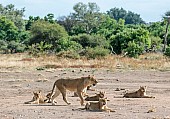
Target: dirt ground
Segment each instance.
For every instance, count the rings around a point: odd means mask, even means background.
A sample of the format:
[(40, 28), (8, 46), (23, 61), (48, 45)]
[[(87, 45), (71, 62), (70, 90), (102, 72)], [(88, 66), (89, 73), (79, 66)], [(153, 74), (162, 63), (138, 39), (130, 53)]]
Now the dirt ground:
[[(131, 71), (117, 70), (113, 71), (106, 69), (75, 69), (63, 68), (61, 69), (51, 69), (39, 71), (37, 70), (32, 71), (24, 70), (20, 71), (8, 70), (1, 70), (0, 73), (0, 119), (57, 119), (61, 118), (66, 119), (170, 119), (170, 71)], [(99, 83), (94, 87), (97, 91), (89, 91), (87, 92), (89, 95), (93, 95), (98, 91), (107, 91), (106, 92), (106, 97), (111, 100), (108, 102), (108, 106), (117, 112), (91, 112), (83, 110), (81, 111), (72, 111), (72, 109), (83, 108), (80, 105), (80, 101), (78, 97), (72, 97), (73, 93), (68, 91), (67, 93), (68, 99), (71, 103), (71, 105), (67, 105), (62, 99), (61, 95), (56, 99), (58, 103), (53, 107), (51, 103), (36, 105), (38, 104), (24, 104), (24, 102), (31, 100), (33, 95), (32, 91), (38, 90), (42, 90), (45, 94), (51, 90), (53, 84), (57, 79), (67, 77), (77, 77), (86, 76), (90, 74), (94, 74)], [(156, 98), (149, 99), (139, 98), (122, 98), (123, 94), (127, 91), (135, 91), (141, 86), (148, 86), (147, 95), (155, 96)], [(153, 110), (153, 112), (148, 113), (149, 110)], [(117, 88), (122, 90), (116, 91)]]

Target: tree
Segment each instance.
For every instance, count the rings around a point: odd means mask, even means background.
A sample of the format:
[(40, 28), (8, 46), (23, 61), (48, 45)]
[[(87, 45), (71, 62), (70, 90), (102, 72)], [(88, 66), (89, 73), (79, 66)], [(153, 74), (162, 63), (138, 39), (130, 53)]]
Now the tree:
[(63, 38), (67, 38), (68, 36), (68, 35), (64, 28), (58, 24), (56, 23), (51, 23), (43, 20), (39, 20), (35, 22), (34, 22), (31, 27), (30, 32), (31, 30), (32, 37), (29, 42), (30, 46), (32, 44), (43, 42), (44, 43), (50, 44), (52, 45), (51, 50), (55, 50), (57, 47), (58, 41)]
[[(110, 37), (110, 42), (112, 43), (110, 43), (113, 48), (113, 51), (117, 54), (121, 54), (123, 50), (124, 51), (128, 51), (127, 52), (129, 56), (131, 54), (130, 50), (133, 50), (133, 52), (135, 51), (136, 54), (139, 55), (143, 52), (149, 48), (150, 48), (151, 44), (151, 40), (149, 38), (149, 32), (146, 30), (140, 27), (136, 29), (126, 28), (121, 32), (115, 34)], [(136, 48), (141, 50), (135, 50)], [(135, 56), (137, 55), (132, 54)], [(129, 48), (130, 47), (132, 48)]]
[(99, 35), (94, 35), (84, 34), (80, 34), (76, 36), (72, 36), (70, 39), (72, 41), (74, 41), (82, 45), (83, 48), (91, 47), (92, 48), (99, 46), (99, 47), (108, 48), (109, 46), (109, 41), (106, 40), (105, 37), (102, 36), (98, 34)]
[[(66, 17), (62, 20), (65, 20), (61, 22), (61, 18), (60, 21), (59, 19), (60, 23), (64, 24), (64, 25), (66, 29), (67, 31), (68, 29), (69, 34), (74, 35), (82, 34), (83, 33), (90, 34), (95, 33), (98, 26), (102, 21), (102, 14), (98, 11), (100, 10), (96, 3), (92, 3), (84, 4), (81, 2), (77, 3), (73, 8), (74, 11), (76, 11), (72, 13), (67, 17)], [(65, 21), (66, 20), (68, 21)]]
[(124, 26), (124, 20), (120, 19), (117, 21), (116, 20), (111, 18), (107, 15), (103, 15), (103, 22), (100, 24), (99, 25), (97, 31), (98, 34), (105, 36), (106, 39), (109, 39), (112, 35), (116, 35), (115, 34), (123, 31), (124, 29), (125, 24)]
[(125, 20), (125, 24), (141, 24), (145, 23), (142, 19), (139, 14), (134, 13), (130, 11), (127, 12), (127, 11), (122, 8), (118, 9), (120, 8), (113, 8), (108, 11), (107, 12), (108, 15), (112, 18), (116, 19), (118, 21), (120, 19), (124, 19)]
[(24, 30), (25, 28), (25, 22), (23, 18), (24, 16), (25, 8), (20, 9), (22, 10), (15, 9), (15, 6), (11, 4), (7, 5), (4, 7), (0, 4), (0, 16), (5, 16), (5, 17), (13, 22), (14, 22), (14, 23), (18, 28), (20, 30)]
[(60, 17), (57, 19), (57, 23), (63, 26), (68, 33), (69, 35), (73, 35), (73, 31), (72, 30), (75, 24), (76, 24), (76, 20), (74, 19), (72, 15), (67, 15), (69, 16), (64, 16)]
[(38, 15), (37, 17), (29, 16), (29, 20), (26, 21), (26, 25), (25, 26), (26, 30), (30, 30), (31, 29), (31, 25), (36, 21), (40, 20), (40, 17)]
[(15, 40), (15, 41), (19, 40), (18, 35), (18, 30), (14, 23), (6, 18), (7, 17), (0, 17), (0, 40), (9, 41)]
[(48, 14), (46, 14), (48, 15), (44, 17), (44, 20), (50, 22), (50, 23), (54, 23), (55, 22), (54, 18), (54, 14), (50, 13)]

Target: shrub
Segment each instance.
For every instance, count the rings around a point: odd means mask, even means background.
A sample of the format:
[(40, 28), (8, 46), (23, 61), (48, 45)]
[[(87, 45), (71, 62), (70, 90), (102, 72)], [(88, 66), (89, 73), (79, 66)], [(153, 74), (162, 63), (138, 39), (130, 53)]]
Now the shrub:
[(94, 47), (96, 48), (86, 48), (86, 51), (85, 56), (88, 58), (94, 58), (92, 59), (96, 58), (100, 58), (105, 56), (109, 54), (110, 51), (107, 49), (99, 47)]
[(76, 52), (72, 50), (68, 51), (59, 51), (61, 52), (57, 53), (57, 56), (67, 58), (76, 59), (80, 58), (80, 55)]
[(34, 56), (39, 56), (47, 53), (48, 51), (48, 49), (49, 51), (52, 46), (51, 44), (48, 44), (41, 41), (40, 43), (33, 44), (30, 46), (28, 46), (29, 55), (30, 54), (32, 54)]
[(133, 41), (132, 43), (131, 40), (128, 44), (128, 46), (124, 51), (128, 53), (126, 54), (130, 57), (132, 57), (137, 58), (141, 53), (142, 55), (143, 49), (142, 47), (141, 47)]
[(169, 58), (170, 56), (170, 44), (166, 49), (164, 55), (168, 56)]
[(78, 43), (67, 38), (63, 38), (59, 40), (57, 44), (58, 44), (57, 48), (56, 49), (57, 52), (64, 51), (73, 50), (74, 51), (78, 51), (82, 49), (82, 48), (81, 44)]
[(94, 35), (84, 34), (80, 34), (77, 36), (73, 36), (69, 39), (72, 41), (74, 41), (82, 45), (83, 48), (90, 47), (94, 48), (95, 47), (100, 46), (101, 47), (108, 48), (109, 46), (109, 41), (106, 40), (106, 38), (100, 35)]
[(10, 41), (7, 46), (8, 50), (10, 50), (10, 53), (13, 53), (24, 52), (26, 46), (23, 44), (19, 43), (15, 41)]

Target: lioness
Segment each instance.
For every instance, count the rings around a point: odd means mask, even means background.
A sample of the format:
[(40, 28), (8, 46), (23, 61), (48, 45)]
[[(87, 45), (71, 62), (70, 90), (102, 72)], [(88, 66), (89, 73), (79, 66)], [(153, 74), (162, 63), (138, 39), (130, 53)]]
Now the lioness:
[(147, 87), (145, 86), (140, 86), (140, 89), (138, 91), (130, 93), (126, 93), (123, 97), (130, 98), (156, 98), (152, 96), (148, 96), (147, 97), (146, 92)]
[(43, 95), (40, 89), (39, 91), (35, 92), (33, 92), (34, 95), (31, 101), (25, 102), (25, 104), (37, 104), (44, 103), (48, 102), (48, 98)]
[[(54, 99), (61, 93), (63, 97), (63, 99), (68, 105), (71, 104), (71, 103), (67, 101), (66, 94), (66, 89), (72, 91), (77, 92), (78, 95), (81, 100), (80, 102), (82, 106), (83, 104), (84, 106), (84, 100), (82, 94), (84, 89), (88, 87), (86, 86), (92, 85), (96, 85), (98, 83), (94, 77), (89, 75), (90, 76), (84, 77), (73, 79), (58, 79), (54, 84), (52, 89), (52, 94), (55, 92), (54, 95), (53, 94), (52, 96), (52, 104), (55, 105)], [(54, 90), (56, 86), (56, 91), (55, 91)]]
[(111, 112), (115, 112), (115, 111), (107, 107), (107, 98), (100, 98), (99, 101), (95, 102), (90, 102), (86, 103), (85, 108), (73, 109), (72, 108), (73, 112), (75, 110), (81, 110), (94, 111), (104, 111)]
[(94, 96), (89, 97), (89, 96), (86, 98), (84, 99), (87, 101), (99, 101), (100, 98), (104, 98), (106, 92), (104, 92), (100, 91), (99, 93)]

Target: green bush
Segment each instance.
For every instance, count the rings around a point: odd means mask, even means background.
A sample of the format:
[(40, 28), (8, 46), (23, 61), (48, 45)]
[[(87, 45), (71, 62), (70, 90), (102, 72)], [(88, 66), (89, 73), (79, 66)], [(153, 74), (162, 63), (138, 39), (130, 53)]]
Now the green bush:
[(141, 53), (142, 55), (143, 49), (142, 47), (141, 47), (133, 41), (132, 43), (131, 40), (128, 44), (128, 46), (124, 51), (128, 53), (126, 54), (130, 57), (132, 57), (137, 58)]
[(7, 46), (8, 50), (10, 50), (10, 53), (13, 53), (24, 52), (26, 47), (24, 44), (19, 43), (15, 41), (10, 41)]
[(74, 41), (82, 45), (83, 48), (89, 47), (93, 48), (98, 46), (106, 48), (110, 47), (109, 46), (109, 41), (106, 40), (106, 38), (100, 35), (94, 35), (84, 34), (80, 34), (77, 36), (73, 36), (69, 39), (72, 41)]
[(96, 48), (86, 48), (85, 56), (88, 58), (94, 58), (92, 59), (97, 58), (101, 58), (108, 55), (110, 51), (107, 49), (99, 47), (94, 47)]
[(166, 49), (165, 53), (163, 54), (165, 55), (169, 57), (170, 57), (170, 44)]
[(64, 51), (73, 50), (74, 51), (78, 51), (82, 49), (82, 48), (81, 44), (78, 43), (67, 38), (63, 38), (59, 40), (57, 44), (58, 44), (57, 48), (56, 49), (57, 52)]
[(72, 50), (68, 51), (59, 51), (61, 52), (57, 53), (57, 56), (67, 58), (76, 59), (80, 58), (80, 55), (76, 52)]
[(28, 46), (29, 55), (30, 54), (34, 56), (39, 56), (44, 54), (48, 54), (47, 53), (50, 49), (52, 46), (51, 44), (48, 44), (41, 41), (40, 43), (33, 44), (30, 46)]

